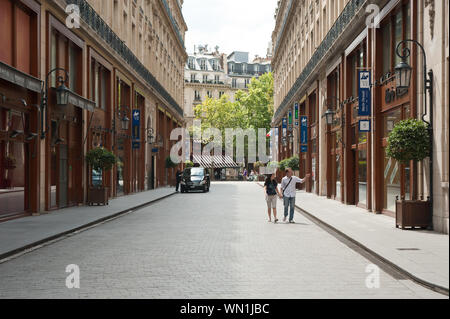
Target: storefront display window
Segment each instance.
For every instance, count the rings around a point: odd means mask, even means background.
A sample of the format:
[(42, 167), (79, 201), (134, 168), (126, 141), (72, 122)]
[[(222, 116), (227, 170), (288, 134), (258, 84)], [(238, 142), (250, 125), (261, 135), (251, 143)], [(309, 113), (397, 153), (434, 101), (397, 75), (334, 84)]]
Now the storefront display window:
[[(0, 206), (0, 217), (11, 214), (25, 212), (25, 194), (26, 154), (26, 149), (25, 145), (22, 141), (11, 138), (11, 134), (5, 139), (0, 139), (0, 158), (1, 162), (0, 175), (0, 200), (2, 204)], [(1, 131), (14, 132), (24, 132), (24, 116), (21, 112), (16, 112), (4, 108), (0, 108), (0, 127)]]
[(383, 75), (391, 71), (391, 26), (390, 22), (388, 22), (381, 27), (382, 38), (384, 49), (383, 47), (382, 54), (382, 71)]
[[(411, 199), (410, 188), (411, 183), (410, 178), (410, 166), (403, 166), (393, 159), (386, 157), (384, 148), (384, 171), (383, 196), (384, 200), (383, 204), (383, 208), (394, 213), (395, 209), (395, 203), (397, 195), (400, 199), (403, 195), (407, 199)], [(399, 121), (410, 117), (410, 109), (409, 104), (384, 113), (383, 118), (384, 137), (387, 138), (394, 127)]]
[(366, 205), (367, 201), (367, 151), (365, 150), (359, 150), (358, 155), (358, 187), (359, 199), (359, 203), (362, 204)]
[(384, 208), (390, 211), (395, 211), (395, 204), (396, 196), (400, 197), (401, 193), (400, 182), (401, 181), (400, 176), (399, 164), (396, 160), (389, 158), (388, 159), (385, 155), (384, 168)]
[(341, 198), (341, 183), (340, 179), (341, 173), (341, 157), (340, 155), (336, 155), (336, 184), (335, 188), (336, 190), (335, 198), (338, 200), (342, 199)]

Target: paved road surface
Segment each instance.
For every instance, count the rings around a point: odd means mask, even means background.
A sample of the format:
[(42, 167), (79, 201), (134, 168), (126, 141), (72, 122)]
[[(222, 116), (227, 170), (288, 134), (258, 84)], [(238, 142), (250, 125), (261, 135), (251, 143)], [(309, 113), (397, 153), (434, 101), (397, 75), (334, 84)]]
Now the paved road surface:
[[(428, 290), (407, 280), (399, 280), (384, 272), (380, 271), (380, 287), (371, 289), (366, 286), (366, 268), (371, 262), (319, 227), (296, 213), (296, 224), (268, 223), (262, 188), (255, 183), (246, 182), (212, 183), (211, 193), (179, 194), (148, 207), (67, 238), (0, 264), (0, 297), (5, 298), (243, 298), (415, 298), (446, 297)], [(80, 267), (80, 289), (70, 289), (66, 288), (66, 267), (71, 263)], [(277, 206), (281, 211), (281, 200)]]

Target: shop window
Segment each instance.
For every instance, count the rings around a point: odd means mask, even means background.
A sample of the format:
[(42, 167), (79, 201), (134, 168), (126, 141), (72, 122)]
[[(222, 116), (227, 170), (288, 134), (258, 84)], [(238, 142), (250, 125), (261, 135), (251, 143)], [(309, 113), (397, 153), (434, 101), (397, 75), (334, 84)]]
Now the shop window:
[[(397, 45), (397, 43), (401, 42), (403, 38), (402, 39), (403, 23), (403, 16), (402, 11), (400, 11), (396, 14), (395, 19), (395, 38), (394, 36), (395, 41), (393, 49), (394, 47), (394, 51), (395, 49)], [(401, 63), (401, 58), (394, 52), (395, 61), (394, 59), (394, 62), (396, 66), (400, 61)]]
[(335, 161), (336, 167), (336, 181), (335, 188), (336, 190), (335, 197), (338, 200), (342, 199), (341, 198), (341, 180), (340, 182), (341, 176), (341, 157), (340, 155), (336, 155), (336, 163)]
[(388, 137), (390, 132), (392, 131), (396, 123), (400, 121), (402, 117), (401, 112), (401, 108), (396, 108), (396, 109), (389, 112), (385, 113), (383, 117), (384, 137)]
[[(410, 165), (402, 166), (395, 160), (387, 157), (384, 150), (384, 181), (383, 185), (384, 189), (384, 202), (383, 208), (394, 213), (395, 209), (395, 201), (397, 196), (403, 196), (407, 199), (411, 199), (410, 183), (411, 185), (410, 174)], [(410, 107), (408, 104), (385, 113), (383, 117), (384, 137), (388, 137), (396, 123), (403, 119), (410, 118)], [(403, 181), (401, 180), (403, 175)], [(403, 190), (402, 187), (402, 182), (403, 184)]]
[(101, 99), (100, 97), (101, 108), (104, 109), (106, 108), (107, 98), (108, 90), (107, 90), (109, 82), (108, 84), (108, 81), (109, 75), (107, 70), (103, 69), (102, 68), (101, 77), (101, 81), (100, 85), (101, 89)]
[(382, 69), (383, 75), (391, 71), (391, 23), (389, 22), (384, 25), (383, 25), (381, 29), (382, 37), (383, 48), (382, 51)]
[(107, 100), (107, 96), (109, 93), (109, 71), (95, 61), (91, 62), (91, 98), (96, 102), (96, 107), (100, 108), (104, 110), (106, 109)]
[(358, 153), (358, 185), (359, 203), (364, 204), (364, 206), (367, 202), (367, 150), (359, 150)]
[(396, 197), (401, 195), (401, 189), (400, 184), (401, 180), (401, 176), (399, 168), (399, 164), (395, 159), (389, 158), (385, 154), (384, 167), (384, 203), (383, 208), (393, 212), (395, 211), (395, 205)]
[(358, 130), (357, 126), (353, 125), (355, 126), (352, 126), (351, 131), (351, 144), (354, 145), (357, 143), (356, 137), (357, 135), (357, 130)]
[(73, 45), (69, 45), (69, 87), (72, 91), (77, 92), (78, 84), (77, 82), (78, 78), (78, 69), (79, 65), (78, 64), (78, 51)]
[(361, 144), (367, 143), (367, 138), (368, 134), (365, 132), (358, 132), (358, 143)]
[[(57, 52), (56, 50), (57, 44), (57, 37), (55, 32), (52, 32), (51, 36), (50, 63), (50, 68), (51, 70), (55, 68), (56, 68), (57, 61), (56, 63), (57, 56)], [(52, 87), (55, 87), (56, 85), (56, 72), (52, 72), (50, 76), (50, 82)]]

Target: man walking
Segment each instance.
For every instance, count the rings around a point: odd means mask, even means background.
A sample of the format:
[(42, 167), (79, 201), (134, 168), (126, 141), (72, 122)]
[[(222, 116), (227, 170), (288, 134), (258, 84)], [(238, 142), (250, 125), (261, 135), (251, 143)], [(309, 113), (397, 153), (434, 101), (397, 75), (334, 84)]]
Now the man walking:
[(298, 177), (293, 175), (293, 172), (291, 168), (287, 168), (285, 172), (286, 176), (282, 179), (281, 184), (281, 188), (283, 196), (284, 206), (284, 217), (283, 221), (286, 221), (288, 215), (288, 211), (290, 207), (289, 216), (289, 223), (295, 223), (293, 219), (294, 217), (295, 200), (296, 192), (296, 183), (304, 183), (306, 179), (310, 177), (310, 174), (308, 174), (302, 179)]

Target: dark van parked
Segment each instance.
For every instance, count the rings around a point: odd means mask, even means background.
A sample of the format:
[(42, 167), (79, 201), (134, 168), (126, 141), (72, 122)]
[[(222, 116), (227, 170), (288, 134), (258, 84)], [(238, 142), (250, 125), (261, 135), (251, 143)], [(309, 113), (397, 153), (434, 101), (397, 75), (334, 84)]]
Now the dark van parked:
[(194, 167), (190, 168), (187, 168), (183, 171), (181, 183), (181, 193), (189, 192), (191, 190), (201, 190), (204, 192), (209, 192), (210, 186), (210, 177), (206, 169), (201, 167)]

